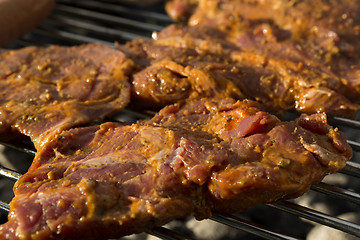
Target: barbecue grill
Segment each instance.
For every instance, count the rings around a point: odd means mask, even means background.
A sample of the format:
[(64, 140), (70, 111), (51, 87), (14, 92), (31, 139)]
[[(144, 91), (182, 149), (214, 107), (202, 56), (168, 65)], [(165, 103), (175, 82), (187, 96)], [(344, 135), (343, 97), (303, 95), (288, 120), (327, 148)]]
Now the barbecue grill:
[[(44, 22), (34, 30), (15, 43), (7, 47), (12, 49), (32, 45), (48, 45), (52, 44), (69, 45), (94, 42), (100, 42), (112, 45), (116, 42), (122, 43), (135, 38), (141, 38), (146, 39), (150, 38), (154, 31), (159, 31), (173, 22), (165, 13), (162, 4), (144, 7), (122, 4), (117, 1), (92, 1), (58, 0), (52, 15)], [(360, 237), (360, 225), (322, 212), (310, 205), (306, 206), (299, 204), (294, 201), (282, 200), (277, 202), (262, 205), (261, 211), (274, 211), (296, 216), (305, 224), (312, 222), (342, 231), (356, 237)], [(255, 237), (251, 239), (298, 239), (286, 231), (275, 229), (271, 227), (240, 215), (218, 215), (211, 218), (211, 220), (234, 228), (230, 231), (245, 231)], [(338, 175), (344, 175), (351, 178), (352, 182), (360, 186), (360, 145), (355, 137), (360, 136), (360, 121), (341, 118), (331, 118), (329, 123), (345, 132), (349, 143), (354, 151), (354, 157)], [(355, 208), (360, 206), (360, 193), (348, 188), (343, 188), (323, 181), (312, 186), (310, 192), (306, 194), (314, 194), (339, 201), (345, 204), (353, 204)], [(191, 239), (185, 231), (177, 231), (165, 226), (153, 229), (147, 233), (163, 239)], [(5, 167), (0, 167), (0, 180), (11, 179), (4, 184), (0, 186), (0, 192), (8, 191), (9, 185), (20, 177), (22, 171), (18, 169), (11, 170)], [(6, 144), (2, 143), (4, 149), (19, 152), (10, 158), (17, 158), (24, 155), (28, 155), (30, 159), (35, 152), (28, 143), (22, 143)], [(134, 120), (144, 117), (142, 113), (133, 112), (125, 109), (119, 114), (113, 116), (112, 120)], [(0, 206), (2, 221), (6, 221), (5, 217), (8, 213), (9, 206), (5, 199), (1, 199)], [(289, 225), (284, 228), (290, 229), (298, 226)], [(291, 112), (288, 117), (293, 118)], [(23, 164), (28, 165), (29, 161)]]

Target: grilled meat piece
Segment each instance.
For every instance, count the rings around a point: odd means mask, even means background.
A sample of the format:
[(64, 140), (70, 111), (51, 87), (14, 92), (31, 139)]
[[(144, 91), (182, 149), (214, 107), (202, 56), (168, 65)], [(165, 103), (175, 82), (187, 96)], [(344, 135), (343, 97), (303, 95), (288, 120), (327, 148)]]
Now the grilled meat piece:
[(193, 15), (197, 8), (199, 4), (199, 0), (169, 0), (165, 5), (165, 9), (168, 15), (174, 20), (180, 22), (184, 22), (188, 21), (191, 16)]
[(283, 29), (298, 33), (297, 37), (316, 36), (329, 37), (330, 31), (338, 35), (343, 39), (354, 44), (360, 44), (355, 40), (359, 37), (360, 31), (360, 18), (358, 14), (360, 10), (360, 4), (356, 1), (348, 0), (344, 1), (336, 0), (322, 0), (318, 1), (304, 0), (295, 1), (281, 0), (268, 0), (264, 1), (250, 0), (170, 0), (166, 7), (170, 17), (178, 21), (184, 19), (190, 22), (190, 25), (205, 24), (209, 24), (227, 27), (243, 18), (251, 20), (272, 22)]
[(8, 51), (0, 55), (0, 138), (5, 141), (23, 134), (29, 136), (37, 147), (46, 138), (63, 129), (100, 120), (109, 115), (125, 107), (130, 102), (130, 85), (128, 81), (128, 76), (134, 66), (133, 61), (128, 59), (126, 55), (105, 45), (99, 44), (90, 44), (81, 46), (67, 47), (54, 46), (48, 47), (29, 47), (18, 50)]
[(135, 74), (133, 80), (133, 100), (139, 102), (143, 108), (145, 103), (151, 106), (159, 107), (187, 98), (226, 96), (238, 99), (249, 98), (258, 101), (264, 105), (268, 111), (278, 113), (284, 110), (295, 109), (300, 112), (313, 113), (325, 111), (330, 115), (354, 117), (360, 106), (354, 102), (360, 99), (359, 95), (355, 88), (346, 82), (344, 77), (339, 72), (335, 72), (324, 65), (309, 58), (306, 53), (290, 42), (277, 42), (274, 29), (267, 25), (254, 25), (248, 26), (248, 30), (236, 35), (208, 26), (191, 26), (171, 25), (155, 35), (153, 40), (148, 41), (140, 40), (134, 40), (120, 47), (123, 51), (130, 52), (133, 58), (141, 67), (141, 71)]
[[(224, 28), (232, 27), (236, 24), (240, 23), (243, 18), (259, 22), (271, 22), (282, 29), (294, 33), (293, 38), (329, 38), (338, 37), (342, 43), (348, 43), (354, 46), (359, 44), (357, 40), (360, 34), (360, 18), (359, 14), (360, 9), (360, 5), (358, 1), (324, 0), (317, 1), (305, 0), (296, 1), (280, 0), (269, 0), (265, 1), (247, 0), (173, 0), (166, 4), (167, 10), (170, 16), (178, 21), (185, 19), (191, 25), (215, 25)], [(345, 46), (343, 44), (340, 48)]]
[(320, 181), (325, 175), (340, 170), (351, 156), (351, 149), (346, 142), (342, 133), (326, 124), (326, 114), (304, 115), (292, 122), (282, 122), (271, 114), (259, 111), (255, 102), (247, 101), (242, 102), (229, 99), (205, 99), (188, 103), (181, 107), (177, 104), (168, 106), (162, 110), (152, 119), (130, 125), (110, 123), (64, 131), (42, 145), (38, 150), (33, 163), (29, 170), (14, 186), (15, 196), (10, 205), (11, 209), (8, 222), (0, 227), (0, 233), (3, 239), (64, 239), (107, 239), (147, 230), (153, 227), (167, 223), (173, 219), (193, 215), (200, 219), (208, 217), (214, 213), (240, 211), (260, 203), (273, 201), (279, 199), (299, 196), (309, 189), (311, 183)]
[(189, 20), (199, 6), (199, 1), (201, 0), (168, 0), (165, 5), (165, 9), (168, 15), (174, 20), (178, 22), (185, 22), (189, 21)]
[[(319, 59), (311, 52), (316, 50), (307, 44), (300, 44), (291, 40), (280, 40), (282, 33), (277, 29), (268, 24), (254, 25), (250, 24), (248, 29), (243, 32), (234, 35), (232, 40), (241, 50), (241, 52), (236, 52), (231, 56), (235, 61), (261, 66), (279, 75), (280, 81), (275, 81), (271, 79), (263, 82), (263, 86), (273, 85), (272, 91), (276, 97), (279, 87), (284, 88), (288, 91), (288, 99), (291, 99), (292, 107), (299, 112), (307, 113), (324, 112), (330, 115), (343, 116), (353, 118), (359, 109), (360, 97), (355, 76), (349, 77), (351, 72), (352, 64), (348, 65), (348, 71), (343, 68), (341, 69), (325, 62), (325, 60)], [(346, 58), (341, 64), (347, 64)], [(281, 96), (277, 101), (282, 101)]]
[[(148, 41), (140, 39), (130, 41), (124, 46), (118, 46), (121, 50), (127, 52), (136, 63), (140, 66), (140, 70), (133, 75), (132, 84), (132, 104), (141, 108), (150, 107), (159, 109), (167, 105), (189, 98), (209, 97), (218, 96), (241, 98), (245, 97), (233, 82), (238, 82), (242, 75), (238, 73), (238, 70), (229, 57), (229, 50), (234, 48), (235, 46), (226, 42), (221, 42), (224, 36), (222, 32), (210, 28), (206, 29), (196, 36), (192, 38), (191, 34), (196, 32), (196, 29), (182, 29), (181, 26), (173, 25), (161, 32), (157, 34), (156, 39)], [(223, 49), (222, 44), (226, 45), (227, 50)]]
[[(300, 112), (326, 111), (331, 114), (350, 116), (355, 114), (345, 113), (347, 108), (356, 113), (360, 100), (360, 73), (359, 54), (360, 44), (358, 40), (360, 35), (360, 3), (356, 1), (342, 1), (338, 0), (320, 1), (303, 0), (299, 1), (276, 0), (262, 1), (228, 0), (172, 0), (167, 6), (169, 14), (189, 16), (188, 23), (192, 26), (199, 25), (215, 27), (226, 32), (234, 43), (251, 57), (253, 61), (258, 60), (254, 64), (275, 64), (278, 72), (289, 76), (291, 82), (295, 81), (291, 89), (298, 92), (295, 96), (295, 106)], [(310, 101), (310, 95), (321, 101), (323, 106), (317, 106), (315, 101)], [(311, 81), (302, 81), (303, 76), (315, 79)], [(304, 87), (308, 88), (310, 92), (304, 91)], [(333, 97), (337, 93), (343, 96)], [(332, 99), (339, 99), (340, 103)], [(319, 92), (314, 95), (319, 87)], [(351, 101), (357, 105), (351, 105)]]

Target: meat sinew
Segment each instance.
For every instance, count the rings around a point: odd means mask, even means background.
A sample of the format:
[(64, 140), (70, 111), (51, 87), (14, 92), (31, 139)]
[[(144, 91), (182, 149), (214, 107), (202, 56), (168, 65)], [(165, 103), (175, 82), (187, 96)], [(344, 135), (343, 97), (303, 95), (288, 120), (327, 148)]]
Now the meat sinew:
[(97, 121), (125, 107), (130, 102), (130, 85), (128, 81), (128, 76), (133, 68), (133, 61), (128, 59), (124, 53), (101, 44), (89, 44), (80, 46), (68, 47), (53, 46), (49, 47), (29, 47), (18, 50), (8, 51), (0, 55), (0, 136), (2, 140), (10, 140), (23, 134), (30, 137), (36, 146), (58, 131), (82, 124)]
[(274, 116), (258, 110), (256, 103), (251, 101), (235, 101), (231, 99), (202, 99), (183, 106), (169, 105), (162, 110), (152, 119), (130, 125), (122, 125), (118, 123), (104, 123), (100, 125), (66, 130), (41, 145), (29, 170), (14, 186), (15, 196), (10, 205), (9, 221), (0, 227), (0, 233), (3, 239), (102, 239), (113, 238), (150, 229), (154, 226), (165, 224), (173, 219), (193, 215), (199, 219), (209, 217), (212, 213), (241, 211), (257, 204), (274, 200), (299, 196), (309, 189), (311, 183), (320, 181), (326, 174), (335, 172), (342, 168), (352, 153), (341, 132), (327, 125), (325, 114), (303, 115), (294, 122), (282, 122)]
[[(211, 26), (225, 31), (233, 43), (240, 47), (243, 54), (237, 55), (242, 62), (248, 61), (256, 65), (265, 65), (269, 68), (273, 68), (288, 80), (285, 85), (291, 84), (290, 89), (294, 91), (295, 107), (299, 112), (316, 112), (325, 111), (331, 114), (350, 116), (349, 112), (358, 110), (360, 99), (359, 89), (360, 69), (359, 41), (360, 31), (360, 5), (359, 1), (322, 0), (318, 1), (305, 0), (301, 1), (272, 0), (268, 1), (226, 0), (172, 0), (167, 6), (169, 14), (175, 16), (188, 16), (189, 26)], [(303, 77), (315, 80), (303, 80)], [(358, 103), (351, 106), (351, 102)], [(346, 113), (347, 108), (351, 109)]]
[(149, 41), (139, 40), (132, 41), (122, 48), (124, 51), (131, 52), (134, 59), (140, 65), (142, 70), (135, 74), (133, 80), (133, 100), (138, 100), (144, 108), (144, 102), (152, 106), (162, 106), (182, 99), (219, 96), (226, 96), (238, 99), (248, 98), (259, 101), (271, 112), (296, 109), (300, 112), (313, 113), (324, 111), (330, 115), (353, 117), (359, 109), (359, 105), (353, 102), (360, 101), (360, 97), (355, 88), (345, 82), (344, 78), (324, 65), (308, 57), (304, 51), (300, 50), (292, 42), (277, 42), (271, 26), (265, 24), (259, 26), (255, 24), (248, 26), (246, 31), (233, 35), (228, 32), (205, 25), (191, 26), (172, 25), (155, 35), (154, 39)]

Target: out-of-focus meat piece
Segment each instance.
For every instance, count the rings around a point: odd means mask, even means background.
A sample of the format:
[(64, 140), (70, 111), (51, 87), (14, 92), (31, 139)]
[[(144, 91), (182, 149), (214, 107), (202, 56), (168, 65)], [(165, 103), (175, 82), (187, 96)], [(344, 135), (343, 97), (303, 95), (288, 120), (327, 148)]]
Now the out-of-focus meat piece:
[(31, 47), (6, 52), (0, 55), (0, 135), (2, 140), (11, 140), (21, 134), (28, 135), (37, 146), (47, 138), (62, 130), (70, 127), (100, 120), (109, 115), (118, 111), (126, 106), (130, 99), (130, 88), (128, 77), (134, 65), (122, 52), (101, 44), (84, 45), (71, 47), (52, 46), (44, 48), (40, 47)]
[(54, 7), (56, 2), (55, 0), (0, 0), (0, 46), (5, 46), (16, 40), (20, 37), (34, 28), (45, 19), (46, 19)]
[[(129, 42), (125, 47), (121, 46), (123, 50), (131, 53), (141, 69), (138, 73), (134, 74), (132, 91), (134, 103), (138, 102), (143, 108), (147, 105), (154, 107), (159, 107), (188, 98), (223, 96), (228, 96), (238, 99), (248, 98), (258, 101), (264, 105), (268, 111), (279, 113), (284, 110), (290, 110), (295, 109), (300, 112), (309, 113), (316, 113), (324, 110), (330, 115), (353, 117), (359, 108), (360, 95), (352, 85), (347, 83), (341, 72), (333, 71), (325, 65), (308, 57), (307, 53), (292, 42), (278, 42), (277, 37), (279, 33), (268, 24), (261, 25), (249, 25), (247, 30), (235, 35), (207, 26), (194, 26), (186, 27), (178, 25), (172, 25), (155, 35), (154, 39), (149, 41), (137, 40)], [(311, 95), (322, 101), (313, 101), (306, 96)]]
[(250, 24), (248, 28), (242, 32), (232, 35), (233, 39), (242, 51), (241, 53), (234, 53), (233, 58), (241, 62), (247, 62), (252, 61), (254, 65), (264, 64), (264, 58), (266, 63), (266, 67), (281, 75), (284, 83), (290, 89), (291, 93), (294, 97), (294, 106), (297, 111), (308, 113), (320, 112), (324, 111), (330, 115), (354, 117), (359, 108), (360, 99), (358, 78), (351, 62), (352, 60), (345, 57), (341, 60), (336, 57), (329, 57), (327, 60), (319, 58), (318, 52), (322, 51), (315, 44), (311, 46), (288, 39), (283, 39), (281, 31), (268, 24), (252, 25)]
[(360, 33), (360, 16), (359, 18), (360, 5), (358, 1), (324, 0), (315, 1), (309, 0), (296, 1), (280, 0), (269, 0), (265, 1), (249, 0), (172, 0), (167, 3), (167, 9), (170, 16), (174, 16), (175, 20), (184, 19), (184, 17), (189, 16), (188, 21), (190, 25), (209, 25), (218, 26), (225, 28), (232, 26), (238, 27), (241, 22), (242, 18), (260, 22), (272, 22), (282, 29), (290, 31), (294, 33), (293, 37), (307, 38), (318, 37), (330, 38), (336, 36), (345, 41), (354, 44), (359, 45), (358, 40)]
[[(236, 45), (228, 41), (224, 32), (208, 27), (186, 27), (178, 25), (171, 25), (156, 35), (154, 40), (149, 41), (137, 40), (129, 42), (124, 46), (120, 46), (121, 49), (132, 54), (132, 58), (140, 65), (141, 70), (135, 74), (132, 81), (133, 85), (132, 93), (133, 97), (132, 103), (144, 107), (150, 106), (159, 108), (172, 103), (189, 98), (214, 97), (232, 97), (238, 99), (250, 98), (260, 100), (270, 111), (277, 112), (293, 107), (293, 97), (277, 78), (281, 77), (275, 72), (258, 65), (244, 61), (240, 63), (234, 56), (239, 50)], [(271, 86), (260, 83), (271, 76), (275, 84)], [(275, 86), (276, 93), (272, 90)]]
[[(167, 7), (169, 12), (174, 11), (173, 15), (180, 14), (185, 12), (185, 16), (189, 16), (188, 23), (192, 26), (209, 26), (223, 30), (229, 37), (230, 41), (237, 45), (242, 51), (255, 56), (260, 56), (268, 62), (274, 62), (283, 69), (277, 71), (281, 74), (287, 73), (284, 77), (300, 83), (293, 84), (292, 90), (297, 91), (295, 99), (300, 99), (306, 85), (310, 92), (305, 95), (316, 95), (316, 99), (325, 99), (333, 102), (328, 106), (315, 106), (306, 109), (305, 106), (311, 106), (309, 102), (305, 103), (295, 102), (294, 106), (303, 106), (296, 110), (303, 112), (310, 112), (317, 109), (326, 109), (330, 115), (342, 115), (348, 117), (353, 117), (358, 108), (357, 104), (360, 103), (360, 77), (359, 73), (360, 65), (359, 43), (360, 31), (360, 1), (342, 1), (338, 0), (322, 1), (282, 1), (272, 0), (268, 1), (226, 0), (174, 0), (169, 2)], [(334, 97), (341, 100), (339, 104), (324, 95), (333, 96), (337, 93), (343, 95)], [(299, 66), (305, 70), (298, 71), (288, 65)], [(309, 77), (312, 81), (298, 79), (300, 75)], [(176, 13), (176, 9), (180, 5), (184, 7)], [(321, 105), (326, 105), (328, 101), (324, 101)]]
[(28, 172), (15, 184), (15, 196), (11, 203), (9, 221), (0, 227), (0, 233), (3, 239), (57, 239), (102, 239), (115, 238), (129, 234), (144, 231), (177, 218), (193, 215), (200, 219), (209, 217), (212, 213), (241, 211), (260, 203), (273, 201), (282, 198), (296, 197), (307, 191), (312, 183), (320, 181), (325, 175), (340, 170), (351, 156), (351, 150), (342, 133), (326, 124), (326, 114), (304, 115), (294, 122), (282, 122), (271, 114), (259, 111), (255, 102), (247, 101), (239, 102), (223, 99), (207, 99), (191, 102), (183, 106), (171, 105), (163, 109), (152, 119), (126, 126), (114, 123), (105, 123), (99, 126), (72, 129), (58, 134), (39, 148), (34, 161)]
[[(296, 105), (295, 107), (298, 111), (306, 113), (323, 112), (328, 112), (336, 116), (340, 116), (355, 117), (355, 114), (359, 109), (358, 105), (354, 104), (349, 105), (349, 100), (345, 98), (345, 96), (337, 94), (334, 90), (324, 89), (320, 88), (308, 88), (303, 91), (299, 90), (296, 101)], [(353, 111), (353, 114), (349, 115), (349, 111)]]
[(172, 19), (177, 21), (184, 22), (188, 20), (196, 9), (198, 5), (198, 0), (171, 0), (166, 3), (165, 8), (165, 9), (167, 13)]

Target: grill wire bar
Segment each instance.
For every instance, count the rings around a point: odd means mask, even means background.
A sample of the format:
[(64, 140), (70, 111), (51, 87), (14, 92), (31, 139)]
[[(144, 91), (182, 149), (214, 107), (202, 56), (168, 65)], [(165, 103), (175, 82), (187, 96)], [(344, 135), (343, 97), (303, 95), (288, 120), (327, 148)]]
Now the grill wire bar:
[[(71, 45), (84, 43), (99, 42), (113, 46), (115, 41), (122, 43), (137, 38), (150, 39), (154, 31), (159, 31), (173, 22), (159, 6), (143, 8), (109, 3), (105, 1), (84, 1), (58, 0), (54, 11), (50, 17), (36, 29), (9, 48), (18, 48), (30, 45), (48, 45), (52, 44)], [(274, 203), (266, 204), (266, 206), (298, 216), (351, 234), (360, 238), (360, 225), (346, 221), (288, 201), (282, 200)], [(291, 240), (297, 239), (264, 226), (246, 220), (234, 215), (223, 214), (211, 217), (212, 220), (255, 235), (265, 239), (282, 240)], [(335, 198), (360, 205), (360, 193), (321, 182), (313, 185), (310, 190)], [(172, 240), (176, 239), (180, 240), (191, 239), (186, 236), (164, 227), (158, 227), (147, 233), (163, 239)], [(360, 129), (360, 121), (336, 117), (328, 120), (333, 126), (343, 126), (353, 129)], [(340, 173), (360, 179), (360, 164), (351, 160)], [(15, 181), (22, 175), (17, 172), (0, 166), (0, 176)], [(0, 143), (6, 147), (12, 148), (34, 156), (35, 151), (30, 147)], [(9, 204), (0, 200), (0, 211), (7, 214), (10, 209)], [(360, 152), (360, 142), (347, 140), (355, 152)]]
[(265, 227), (251, 222), (233, 215), (225, 214), (222, 215), (219, 215), (211, 217), (210, 219), (237, 229), (245, 231), (252, 234), (266, 239), (279, 240), (293, 240), (298, 239), (269, 229)]
[(273, 203), (267, 205), (274, 208), (291, 213), (309, 220), (338, 229), (343, 231), (354, 235), (360, 237), (360, 225), (359, 225), (334, 217), (328, 215), (309, 208), (307, 208), (291, 202), (290, 201), (280, 200), (280, 201)]
[(101, 42), (109, 45), (113, 45), (115, 41), (122, 43), (137, 38), (149, 39), (154, 31), (159, 31), (173, 22), (163, 11), (159, 11), (159, 7), (148, 7), (146, 11), (142, 9), (136, 9), (132, 7), (95, 1), (80, 1), (58, 0), (56, 7), (50, 17), (30, 34), (19, 41), (17, 47), (27, 46), (33, 44), (41, 45), (58, 44), (69, 45), (94, 42)]
[(311, 189), (318, 192), (325, 194), (329, 196), (336, 197), (344, 200), (350, 202), (360, 205), (360, 194), (344, 189), (331, 185), (321, 182), (320, 183), (316, 183), (311, 186)]

